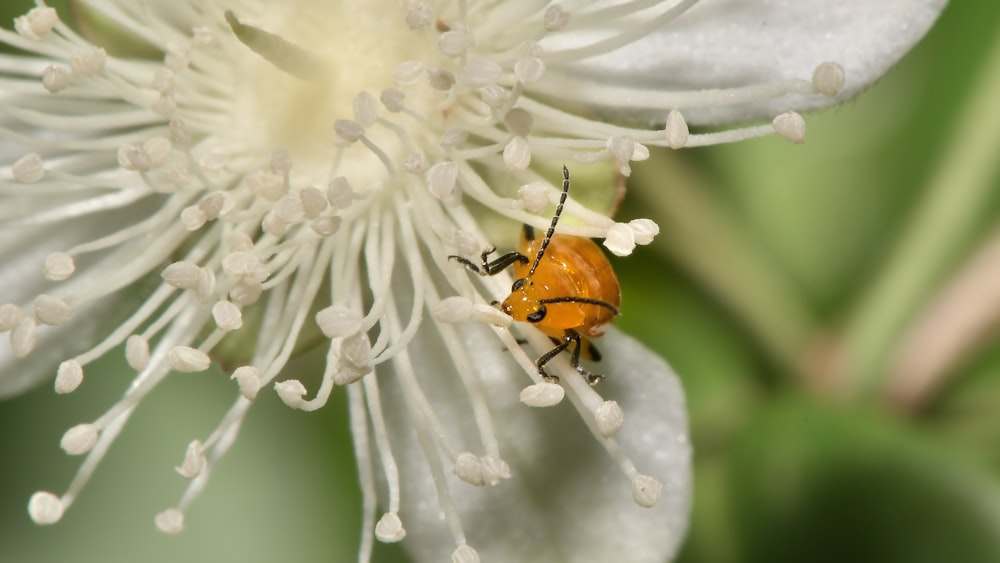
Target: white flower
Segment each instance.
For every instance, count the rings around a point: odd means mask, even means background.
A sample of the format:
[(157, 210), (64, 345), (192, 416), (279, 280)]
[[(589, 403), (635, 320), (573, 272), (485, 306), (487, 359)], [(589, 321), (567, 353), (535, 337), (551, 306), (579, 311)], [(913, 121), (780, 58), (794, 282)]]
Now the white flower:
[[(734, 141), (774, 133), (800, 143), (805, 122), (792, 110), (826, 105), (854, 94), (884, 73), (928, 28), (945, 2), (692, 1), (670, 2), (366, 2), (92, 2), (88, 7), (160, 50), (159, 61), (112, 55), (81, 37), (42, 4), (14, 22), (16, 31), (0, 31), (0, 41), (36, 56), (0, 56), (0, 154), (7, 155), (0, 177), (0, 330), (9, 332), (11, 346), (0, 348), (0, 395), (13, 395), (57, 371), (56, 392), (69, 393), (85, 382), (86, 366), (120, 345), (137, 378), (102, 417), (71, 427), (61, 442), (68, 454), (88, 456), (67, 491), (32, 496), (28, 511), (40, 525), (59, 521), (140, 402), (171, 372), (204, 372), (218, 355), (233, 364), (234, 402), (216, 429), (192, 440), (177, 469), (191, 483), (179, 502), (154, 517), (162, 532), (181, 532), (185, 513), (234, 439), (258, 393), (271, 388), (293, 409), (322, 408), (336, 385), (346, 386), (366, 508), (360, 560), (368, 560), (372, 540), (405, 541), (417, 560), (504, 561), (612, 560), (662, 561), (674, 555), (685, 532), (691, 493), (690, 456), (682, 392), (669, 366), (615, 330), (601, 341), (609, 380), (595, 391), (560, 356), (552, 364), (562, 386), (543, 381), (531, 360), (549, 346), (546, 336), (516, 325), (486, 303), (506, 296), (509, 275), (473, 280), (449, 255), (477, 256), (490, 241), (463, 203), (473, 201), (515, 221), (546, 228), (556, 189), (538, 166), (612, 161), (624, 175), (655, 146), (678, 148)], [(658, 229), (651, 220), (617, 223), (570, 200), (560, 232), (597, 238), (619, 256), (650, 242)], [(280, 372), (298, 346), (319, 341), (329, 350), (323, 376), (287, 380)], [(770, 123), (707, 133), (691, 132), (687, 124), (719, 124), (758, 118)], [(121, 317), (122, 296), (146, 292), (141, 304)], [(528, 339), (532, 350), (524, 352), (510, 329)]]

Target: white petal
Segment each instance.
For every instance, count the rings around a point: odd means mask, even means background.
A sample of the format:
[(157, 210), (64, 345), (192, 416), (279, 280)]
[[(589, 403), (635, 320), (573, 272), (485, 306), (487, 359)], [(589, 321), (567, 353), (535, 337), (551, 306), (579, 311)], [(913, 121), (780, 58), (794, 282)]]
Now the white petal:
[[(519, 392), (528, 380), (491, 333), (478, 324), (461, 330), (467, 349), (475, 351), (477, 370), (489, 402), (502, 458), (510, 464), (510, 477), (494, 487), (473, 487), (449, 472), (449, 488), (471, 547), (478, 551), (483, 561), (562, 562), (621, 560), (623, 546), (627, 546), (629, 563), (662, 563), (674, 556), (686, 532), (691, 496), (691, 458), (683, 393), (678, 380), (666, 363), (634, 340), (613, 329), (598, 342), (605, 359), (600, 368), (608, 376), (597, 391), (620, 405), (627, 422), (615, 438), (640, 471), (663, 483), (662, 497), (654, 508), (641, 508), (633, 498), (633, 486), (594, 438), (567, 400), (555, 407), (531, 408), (519, 402)], [(383, 408), (400, 471), (403, 493), (400, 513), (407, 515), (407, 540), (403, 543), (417, 562), (446, 561), (454, 546), (434, 499), (437, 495), (398, 386), (383, 386)], [(438, 416), (460, 435), (452, 436), (460, 450), (477, 450), (478, 435), (465, 394), (442, 362), (448, 355), (423, 333), (409, 349), (422, 387)]]
[[(816, 67), (825, 61), (837, 61), (846, 71), (846, 85), (835, 98), (819, 95), (791, 95), (771, 100), (740, 105), (706, 108), (681, 108), (688, 123), (715, 123), (770, 118), (785, 111), (813, 109), (852, 97), (883, 75), (926, 33), (945, 5), (947, 0), (896, 0), (892, 1), (846, 0), (831, 2), (824, 0), (703, 0), (675, 20), (667, 22), (662, 29), (607, 54), (550, 67), (550, 73), (537, 87), (553, 95), (622, 108), (629, 112), (654, 108), (640, 100), (661, 92), (665, 101), (669, 91), (726, 88), (787, 79), (811, 80)], [(619, 86), (621, 96), (604, 102), (588, 97), (585, 89), (561, 86), (558, 77), (567, 73), (582, 79), (584, 83)], [(657, 112), (639, 112), (661, 120), (674, 105), (654, 106)], [(553, 37), (561, 43), (579, 43), (579, 33), (573, 38), (571, 20), (564, 38)]]

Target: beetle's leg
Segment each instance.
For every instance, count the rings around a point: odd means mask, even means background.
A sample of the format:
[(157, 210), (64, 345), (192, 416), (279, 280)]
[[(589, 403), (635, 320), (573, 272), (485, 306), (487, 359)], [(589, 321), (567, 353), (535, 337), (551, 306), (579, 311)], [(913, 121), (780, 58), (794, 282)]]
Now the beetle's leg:
[[(604, 379), (605, 376), (601, 374), (595, 374), (579, 365), (579, 360), (583, 343), (581, 336), (574, 330), (566, 330), (567, 337), (570, 341), (575, 343), (571, 356), (571, 366), (576, 369), (581, 376), (585, 377), (590, 385), (595, 385)], [(594, 350), (591, 344), (590, 351)]]
[(569, 334), (570, 331), (567, 331), (567, 335), (552, 349), (537, 359), (536, 363), (539, 373), (546, 381), (554, 383), (559, 381), (559, 377), (551, 375), (545, 371), (544, 366), (556, 356), (567, 348), (574, 341)]
[(504, 270), (516, 262), (524, 264), (528, 263), (529, 259), (519, 252), (513, 251), (503, 255), (492, 261), (488, 259), (489, 255), (495, 252), (495, 247), (484, 250), (481, 254), (481, 264), (478, 265), (471, 261), (463, 257), (451, 254), (448, 258), (456, 261), (463, 265), (468, 269), (484, 276), (488, 275), (492, 276)]
[(589, 340), (586, 342), (587, 348), (587, 356), (590, 360), (598, 362), (602, 360), (602, 355), (598, 349), (593, 343), (593, 342)]

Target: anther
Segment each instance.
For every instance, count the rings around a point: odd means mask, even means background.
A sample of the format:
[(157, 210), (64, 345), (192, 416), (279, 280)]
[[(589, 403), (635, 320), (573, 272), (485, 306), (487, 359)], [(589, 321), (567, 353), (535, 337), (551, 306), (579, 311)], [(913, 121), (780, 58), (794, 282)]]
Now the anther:
[(518, 136), (514, 136), (503, 149), (503, 160), (508, 169), (516, 171), (525, 170), (530, 165), (531, 159), (531, 152), (530, 145), (524, 137)]
[(200, 475), (207, 465), (207, 461), (204, 454), (204, 448), (200, 440), (193, 440), (187, 447), (184, 459), (181, 465), (174, 468), (178, 473), (184, 477), (189, 479), (193, 479)]
[(184, 69), (188, 67), (190, 63), (190, 56), (187, 48), (176, 45), (172, 45), (168, 44), (166, 50), (164, 57), (164, 64), (170, 69), (176, 72)]
[(274, 388), (279, 397), (285, 405), (291, 408), (296, 409), (303, 404), (307, 390), (299, 380), (291, 379), (275, 383)]
[(444, 161), (433, 165), (426, 174), (426, 182), (430, 193), (439, 199), (445, 199), (451, 196), (455, 192), (458, 173), (458, 167), (456, 163), (452, 161)]
[(250, 173), (246, 178), (247, 186), (251, 192), (264, 198), (271, 201), (276, 201), (285, 194), (285, 185), (283, 177), (273, 173), (258, 170)]
[(649, 153), (648, 148), (641, 144), (636, 142), (635, 139), (629, 136), (617, 136), (609, 139), (606, 144), (607, 147), (612, 156), (618, 161), (619, 167), (619, 171), (626, 176), (630, 176), (630, 161), (641, 161), (649, 158)]
[(405, 19), (408, 29), (415, 30), (428, 26), (433, 20), (433, 13), (430, 7), (426, 3), (420, 2), (415, 5), (410, 7), (406, 12)]
[(40, 491), (33, 494), (28, 503), (28, 511), (31, 518), (36, 524), (43, 525), (47, 525), (56, 523), (62, 518), (65, 508), (60, 498), (52, 493), (44, 491)]
[(245, 232), (234, 232), (227, 237), (226, 244), (230, 252), (246, 252), (252, 250), (254, 246), (253, 240)]
[(332, 305), (319, 311), (315, 317), (316, 323), (320, 329), (327, 338), (343, 338), (359, 332), (362, 327), (362, 319), (358, 312), (343, 305)]
[(543, 182), (532, 182), (521, 186), (518, 191), (522, 204), (527, 212), (534, 214), (540, 214), (549, 204), (548, 194), (549, 190), (549, 186)]
[(125, 354), (126, 360), (129, 366), (139, 372), (143, 371), (148, 367), (150, 356), (149, 344), (147, 340), (140, 335), (131, 335), (126, 339)]
[(450, 57), (458, 57), (463, 55), (467, 50), (475, 45), (475, 42), (472, 34), (464, 30), (450, 30), (440, 35), (438, 42), (439, 48), (444, 55)]
[(367, 333), (359, 332), (342, 339), (340, 346), (340, 352), (341, 358), (353, 366), (361, 368), (369, 368), (372, 356), (372, 350), (370, 340)]
[(320, 189), (312, 186), (308, 186), (299, 191), (299, 199), (303, 215), (309, 220), (313, 220), (319, 217), (322, 212), (326, 210), (328, 203), (326, 196)]
[(173, 92), (175, 84), (174, 73), (168, 69), (164, 68), (160, 68), (155, 71), (150, 85), (162, 95), (169, 94)]
[(462, 452), (457, 457), (453, 471), (458, 478), (467, 483), (476, 486), (481, 486), (485, 484), (483, 468), (479, 458), (470, 452)]
[(461, 145), (468, 139), (468, 133), (465, 129), (457, 128), (450, 128), (443, 133), (441, 137), (440, 144), (441, 148), (449, 148)]
[(258, 370), (252, 366), (242, 366), (234, 370), (230, 378), (236, 381), (242, 395), (249, 400), (253, 400), (257, 395), (261, 387), (261, 382)]
[(213, 318), (219, 329), (227, 332), (241, 328), (243, 323), (241, 310), (235, 304), (224, 300), (216, 302), (213, 306), (212, 311)]
[(43, 178), (45, 172), (43, 159), (39, 153), (30, 153), (17, 160), (12, 167), (12, 174), (15, 180), (25, 183), (32, 183), (37, 182)]
[(594, 413), (595, 421), (600, 432), (605, 438), (613, 436), (621, 430), (624, 424), (624, 413), (616, 401), (603, 401), (597, 408)]
[(174, 117), (169, 124), (169, 134), (171, 141), (175, 144), (185, 146), (190, 143), (190, 130), (185, 121)]
[(633, 232), (635, 243), (639, 245), (649, 245), (659, 233), (660, 229), (656, 223), (649, 219), (641, 218), (629, 221), (628, 225)]
[(418, 175), (423, 173), (426, 169), (426, 156), (421, 152), (415, 152), (406, 157), (403, 162), (403, 169), (412, 174)]
[[(197, 289), (201, 278), (201, 268), (197, 265), (190, 262), (184, 262), (182, 261), (171, 264), (165, 268), (161, 274), (161, 277), (167, 284), (179, 289)], [(228, 255), (227, 258), (232, 257), (235, 253)]]
[(104, 70), (107, 58), (107, 54), (104, 48), (95, 48), (83, 53), (74, 53), (70, 58), (71, 67), (74, 74), (82, 76), (89, 76), (97, 74)]
[(772, 124), (776, 132), (789, 141), (796, 144), (801, 144), (804, 140), (806, 132), (806, 127), (805, 122), (801, 115), (793, 111), (789, 111), (781, 114), (773, 119)]
[(216, 278), (214, 271), (208, 268), (200, 268), (199, 284), (195, 289), (195, 294), (201, 303), (206, 304), (211, 301), (215, 294)]
[(11, 346), (17, 358), (24, 358), (34, 349), (37, 343), (37, 325), (35, 319), (31, 317), (25, 316), (19, 320), (17, 324), (12, 330), (10, 337)]
[(519, 136), (527, 136), (531, 132), (533, 125), (533, 116), (527, 111), (521, 108), (513, 108), (504, 116), (503, 121), (508, 130), (513, 134)]
[(43, 70), (42, 75), (42, 84), (45, 89), (51, 93), (55, 94), (63, 90), (70, 85), (72, 74), (70, 70), (62, 66), (50, 65)]
[(569, 20), (570, 16), (569, 12), (564, 9), (560, 4), (556, 3), (549, 6), (544, 13), (543, 20), (544, 26), (547, 31), (552, 32), (560, 30), (565, 27)]
[(480, 563), (480, 558), (477, 551), (468, 545), (466, 544), (461, 544), (452, 553), (451, 557), (452, 563)]
[(41, 6), (31, 9), (26, 15), (15, 18), (14, 23), (16, 32), (26, 38), (33, 40), (39, 40), (45, 35), (50, 32), (58, 20), (58, 15), (55, 9), (45, 6)]
[(293, 223), (299, 221), (304, 215), (301, 198), (293, 195), (286, 195), (277, 201), (272, 210), (278, 218), (287, 223)]
[(24, 317), (24, 311), (18, 306), (12, 303), (8, 303), (0, 306), (0, 332), (4, 332), (14, 330)]
[(207, 222), (207, 217), (203, 210), (198, 205), (191, 205), (182, 210), (180, 217), (183, 228), (188, 231), (191, 232), (198, 230)]
[(143, 144), (143, 150), (149, 156), (151, 166), (157, 166), (163, 163), (169, 155), (172, 149), (172, 144), (170, 140), (163, 136), (156, 136), (146, 140)]
[(506, 89), (498, 85), (489, 85), (479, 90), (479, 94), (484, 103), (492, 109), (498, 110), (506, 106), (509, 100), (509, 95)]
[(511, 476), (509, 465), (499, 458), (492, 456), (483, 456), (480, 460), (483, 472), (483, 479), (485, 483), (490, 486), (498, 486), (502, 480), (509, 479)]
[(261, 222), (262, 229), (267, 233), (278, 238), (283, 237), (287, 232), (290, 225), (275, 212), (271, 211), (266, 214)]
[(665, 133), (667, 146), (674, 149), (679, 149), (684, 147), (689, 137), (689, 128), (683, 116), (679, 110), (673, 109), (667, 115), (665, 127)]
[(353, 189), (347, 179), (343, 177), (336, 177), (328, 184), (326, 196), (330, 204), (336, 208), (341, 209), (346, 209), (353, 203), (354, 197)]
[(228, 275), (234, 277), (240, 277), (250, 274), (259, 265), (259, 260), (254, 252), (250, 251), (231, 252), (223, 259), (222, 263), (223, 271)]
[(58, 369), (54, 384), (56, 394), (65, 394), (70, 393), (77, 389), (82, 382), (84, 377), (83, 369), (81, 365), (77, 360), (71, 359), (62, 362)]
[(364, 134), (364, 128), (357, 121), (351, 120), (339, 119), (334, 121), (334, 130), (338, 137), (348, 142), (353, 143), (360, 139)]
[(99, 435), (98, 429), (94, 424), (85, 423), (76, 425), (65, 432), (60, 442), (60, 446), (68, 455), (81, 455), (91, 450), (96, 443)]
[(324, 216), (316, 219), (310, 223), (310, 228), (317, 234), (324, 237), (334, 235), (339, 229), (343, 220), (338, 216)]
[(150, 157), (143, 148), (132, 144), (124, 144), (119, 147), (117, 155), (117, 159), (120, 166), (124, 169), (130, 171), (147, 171), (151, 168), (152, 164)]
[(813, 73), (812, 82), (814, 87), (821, 93), (827, 96), (833, 97), (839, 93), (845, 82), (845, 70), (839, 63), (833, 62), (824, 62), (817, 66)]
[(155, 517), (154, 521), (157, 528), (162, 532), (169, 535), (176, 535), (184, 530), (184, 515), (182, 511), (176, 508), (171, 508), (158, 513)]
[(75, 263), (73, 258), (70, 254), (63, 252), (53, 252), (46, 257), (43, 274), (46, 279), (53, 281), (61, 281), (69, 278), (75, 271)]
[(230, 300), (237, 305), (246, 306), (251, 305), (257, 302), (262, 294), (263, 290), (260, 284), (244, 281), (237, 284), (230, 290), (229, 295)]
[(405, 92), (397, 88), (387, 88), (380, 93), (380, 100), (385, 108), (390, 112), (397, 113), (404, 109)]
[(406, 532), (397, 513), (393, 512), (388, 512), (381, 517), (375, 527), (374, 533), (376, 538), (383, 543), (392, 543), (400, 541), (406, 536)]
[(647, 475), (639, 475), (632, 479), (632, 493), (634, 501), (641, 507), (649, 508), (655, 505), (661, 497), (663, 486), (659, 481)]
[(618, 256), (627, 256), (631, 254), (635, 247), (636, 243), (636, 236), (635, 232), (628, 224), (622, 223), (616, 223), (609, 228), (605, 236), (604, 245), (614, 254)]
[(561, 402), (565, 395), (565, 391), (562, 386), (554, 383), (546, 382), (531, 385), (525, 388), (520, 392), (519, 397), (520, 401), (528, 406), (535, 407), (545, 407), (552, 406)]
[(174, 370), (187, 373), (201, 372), (207, 370), (211, 364), (211, 359), (206, 353), (194, 348), (186, 346), (176, 346), (169, 350), (167, 356), (169, 364)]
[(524, 56), (517, 61), (514, 66), (514, 74), (518, 81), (527, 86), (533, 85), (539, 81), (545, 73), (546, 68), (543, 58), (532, 56)]
[(162, 94), (149, 106), (152, 111), (162, 117), (170, 117), (174, 115), (177, 109), (176, 101), (173, 96), (174, 95), (169, 93), (167, 94)]
[(270, 172), (283, 178), (287, 178), (292, 168), (293, 162), (290, 154), (286, 149), (278, 147), (272, 150), (269, 156), (269, 166)]
[(44, 294), (38, 296), (33, 303), (35, 318), (41, 323), (54, 326), (62, 325), (69, 321), (72, 317), (72, 311), (70, 305), (60, 298)]
[(432, 68), (427, 70), (429, 82), (432, 88), (442, 91), (449, 91), (456, 81), (455, 76), (449, 70), (438, 68)]

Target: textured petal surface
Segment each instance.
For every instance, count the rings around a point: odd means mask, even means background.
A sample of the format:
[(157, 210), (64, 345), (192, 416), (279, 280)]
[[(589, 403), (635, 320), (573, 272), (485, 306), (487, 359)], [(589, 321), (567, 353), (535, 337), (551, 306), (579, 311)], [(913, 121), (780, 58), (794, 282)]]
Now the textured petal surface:
[[(510, 464), (512, 477), (495, 487), (474, 487), (449, 474), (449, 488), (464, 525), (469, 544), (479, 552), (484, 562), (562, 562), (627, 560), (631, 563), (662, 563), (675, 554), (685, 534), (691, 498), (691, 457), (683, 392), (676, 376), (664, 361), (626, 335), (613, 330), (600, 342), (605, 359), (601, 367), (609, 376), (597, 389), (606, 398), (619, 402), (627, 419), (616, 440), (640, 471), (664, 483), (663, 497), (653, 509), (640, 508), (632, 499), (630, 483), (586, 427), (567, 397), (559, 406), (534, 409), (519, 403), (518, 392), (528, 382), (496, 339), (485, 327), (471, 325), (462, 329), (469, 348), (477, 351), (479, 376), (490, 404), (503, 459)], [(437, 503), (431, 477), (408, 416), (407, 408), (391, 373), (382, 373), (385, 408), (395, 452), (404, 470), (401, 517), (408, 534), (405, 544), (417, 561), (445, 561), (453, 545)], [(423, 341), (410, 347), (416, 371), (437, 415), (454, 428), (461, 419), (471, 421), (457, 429), (459, 447), (478, 443), (478, 436), (461, 384), (440, 375), (440, 349), (422, 332)]]
[(734, 87), (785, 79), (811, 79), (815, 66), (828, 60), (840, 63), (846, 71), (846, 84), (836, 99), (820, 95), (789, 95), (773, 100), (706, 109), (688, 109), (683, 112), (690, 123), (713, 123), (768, 118), (790, 109), (802, 110), (820, 107), (852, 97), (883, 75), (926, 33), (946, 4), (946, 0), (849, 0), (834, 2), (822, 0), (703, 0), (661, 29), (611, 53), (559, 66), (557, 74), (576, 75), (584, 83), (618, 86), (620, 94), (613, 99), (590, 96), (586, 88), (561, 88), (556, 77), (538, 86), (554, 95), (631, 110), (652, 109), (646, 102), (651, 92), (663, 92), (664, 105), (641, 114), (664, 120), (665, 111), (674, 108), (668, 92)]

